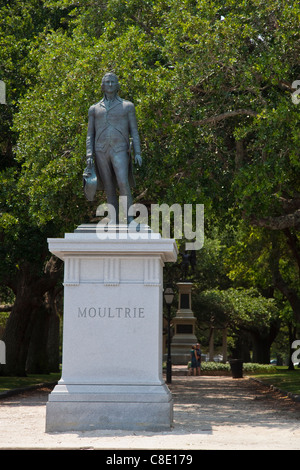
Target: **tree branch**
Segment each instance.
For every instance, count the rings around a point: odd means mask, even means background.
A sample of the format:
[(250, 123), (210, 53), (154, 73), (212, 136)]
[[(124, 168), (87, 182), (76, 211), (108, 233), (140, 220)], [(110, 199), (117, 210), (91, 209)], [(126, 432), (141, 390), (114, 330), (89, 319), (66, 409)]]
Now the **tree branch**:
[(300, 227), (300, 208), (294, 212), (294, 213), (276, 217), (269, 217), (257, 219), (253, 217), (249, 220), (251, 224), (256, 226), (263, 227), (273, 230), (282, 230), (290, 228), (294, 228), (299, 229)]
[(212, 116), (198, 121), (195, 121), (192, 123), (194, 127), (201, 125), (211, 123), (216, 123), (220, 121), (224, 120), (228, 118), (240, 115), (255, 116), (257, 116), (258, 113), (252, 110), (248, 109), (240, 109), (233, 111), (229, 111), (216, 116)]
[(284, 211), (290, 213), (299, 209), (300, 209), (300, 195), (298, 194), (291, 198), (285, 198), (281, 196), (275, 196), (281, 204)]

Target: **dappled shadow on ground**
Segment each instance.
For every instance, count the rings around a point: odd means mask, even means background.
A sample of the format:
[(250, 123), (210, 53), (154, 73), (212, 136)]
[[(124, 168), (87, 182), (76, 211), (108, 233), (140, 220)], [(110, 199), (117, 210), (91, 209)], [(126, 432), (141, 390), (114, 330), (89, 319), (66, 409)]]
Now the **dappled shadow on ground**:
[[(192, 434), (213, 435), (216, 430), (231, 428), (236, 431), (245, 428), (275, 430), (280, 434), (280, 430), (298, 431), (300, 422), (300, 404), (293, 401), (247, 378), (239, 379), (233, 379), (229, 377), (174, 377), (169, 387), (173, 395), (174, 407), (174, 422), (171, 430), (159, 433), (151, 432), (103, 430), (65, 433), (79, 438), (87, 437), (94, 438), (103, 437), (114, 438), (130, 436), (141, 437), (150, 436), (178, 436)], [(45, 388), (34, 392), (28, 392), (15, 396), (0, 400), (0, 407), (11, 407), (15, 410), (18, 406), (28, 408), (46, 405), (51, 388)], [(49, 433), (53, 435), (63, 435), (64, 433)]]
[(10, 407), (17, 406), (40, 406), (47, 403), (48, 396), (51, 392), (54, 386), (52, 386), (47, 386), (41, 387), (36, 390), (30, 390), (12, 394), (11, 396), (4, 397), (0, 399), (0, 406), (12, 406)]
[(214, 426), (257, 426), (274, 427), (285, 426), (298, 428), (300, 421), (300, 404), (294, 402), (290, 399), (259, 384), (247, 378), (241, 379), (234, 379), (226, 377), (204, 377), (187, 377), (183, 379), (176, 378), (170, 386), (175, 404), (174, 409), (174, 416), (175, 428), (189, 427), (189, 432), (209, 431)]

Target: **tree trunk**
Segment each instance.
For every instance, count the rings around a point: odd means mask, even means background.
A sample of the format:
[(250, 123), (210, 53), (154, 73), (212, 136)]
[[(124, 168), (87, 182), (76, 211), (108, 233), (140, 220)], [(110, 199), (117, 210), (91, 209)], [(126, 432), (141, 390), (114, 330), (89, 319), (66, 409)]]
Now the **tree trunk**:
[(277, 336), (280, 329), (281, 321), (278, 319), (274, 319), (271, 323), (268, 330), (263, 331), (258, 329), (256, 330), (252, 330), (251, 333), (253, 348), (253, 357), (252, 359), (254, 363), (266, 364), (270, 364), (270, 351), (272, 344)]
[(56, 298), (60, 296), (61, 288), (58, 288), (46, 293), (44, 297), (44, 303), (35, 313), (35, 317), (28, 354), (26, 369), (28, 373), (33, 373), (37, 374), (55, 372), (59, 372), (60, 368), (60, 319), (56, 303)]
[(237, 336), (237, 341), (236, 339), (234, 348), (230, 348), (231, 352), (230, 356), (234, 359), (239, 359), (243, 361), (244, 362), (249, 362), (251, 361), (250, 354), (250, 337), (248, 331), (244, 330), (240, 330), (236, 332)]
[(50, 372), (60, 372), (61, 354), (61, 340), (60, 327), (63, 309), (63, 292), (62, 288), (60, 288), (55, 290), (55, 292), (48, 292), (49, 298), (50, 313), (49, 322), (49, 326), (47, 342), (47, 348), (49, 368)]
[(42, 305), (41, 307), (34, 310), (33, 315), (32, 328), (31, 335), (26, 364), (26, 372), (33, 374), (45, 374), (49, 373), (48, 357), (47, 350), (47, 341), (49, 325), (49, 313), (45, 305)]
[(268, 336), (262, 335), (258, 333), (253, 333), (252, 331), (251, 337), (252, 335), (253, 347), (253, 357), (252, 359), (254, 363), (265, 364), (269, 364), (270, 362), (270, 345)]
[[(272, 242), (271, 259), (271, 269), (275, 288), (277, 288), (289, 302), (293, 312), (294, 316), (295, 322), (300, 323), (300, 297), (297, 290), (289, 285), (283, 278), (280, 272), (279, 265), (280, 256), (280, 252), (278, 244), (278, 241), (274, 235)], [(300, 263), (300, 258), (298, 259), (295, 255), (293, 260)], [(291, 244), (291, 237), (288, 236), (289, 244)], [(300, 265), (298, 264), (299, 269), (300, 269)], [(294, 247), (295, 251), (296, 249), (295, 245)]]
[(6, 364), (1, 366), (1, 371), (3, 375), (25, 376), (26, 374), (25, 368), (32, 327), (32, 314), (36, 304), (36, 299), (34, 295), (34, 287), (35, 283), (31, 284), (29, 274), (26, 269), (20, 272), (18, 282), (16, 293), (16, 299), (10, 315), (7, 321), (3, 337), (6, 348)]
[(61, 357), (60, 350), (61, 343), (60, 336), (60, 319), (59, 315), (55, 312), (51, 312), (49, 324), (48, 338), (47, 347), (48, 358), (49, 372), (59, 372), (60, 370)]
[[(38, 312), (43, 310), (46, 306), (43, 306), (45, 293), (54, 289), (61, 274), (61, 269), (62, 263), (54, 257), (51, 257), (45, 267), (44, 273), (39, 276), (35, 273), (37, 272), (36, 267), (26, 263), (20, 268), (18, 278), (15, 282), (14, 289), (16, 299), (10, 315), (7, 321), (2, 340), (4, 341), (6, 348), (6, 365), (0, 365), (0, 375), (26, 376), (26, 366), (29, 348), (31, 339), (32, 339), (32, 354), (41, 355), (40, 359), (31, 360), (31, 364), (35, 363), (35, 369), (41, 370), (41, 359), (45, 357), (48, 336), (47, 323), (49, 326), (47, 315), (38, 316)], [(37, 339), (40, 333), (41, 338)]]

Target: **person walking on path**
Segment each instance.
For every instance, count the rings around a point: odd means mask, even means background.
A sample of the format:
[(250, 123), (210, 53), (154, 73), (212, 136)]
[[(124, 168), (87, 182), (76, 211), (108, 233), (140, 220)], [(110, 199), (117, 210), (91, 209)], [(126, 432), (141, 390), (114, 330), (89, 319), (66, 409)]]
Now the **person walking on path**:
[(201, 353), (200, 344), (198, 343), (197, 342), (195, 350), (196, 354), (196, 375), (200, 375), (201, 369)]
[(191, 375), (195, 376), (196, 375), (197, 361), (197, 356), (196, 349), (195, 345), (192, 345), (191, 352)]

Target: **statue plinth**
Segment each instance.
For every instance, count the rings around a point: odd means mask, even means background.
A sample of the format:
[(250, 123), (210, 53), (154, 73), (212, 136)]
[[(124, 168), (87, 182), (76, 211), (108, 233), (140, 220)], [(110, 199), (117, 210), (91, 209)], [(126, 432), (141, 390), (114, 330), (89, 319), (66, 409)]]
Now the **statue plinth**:
[(176, 262), (177, 252), (175, 240), (162, 238), (145, 226), (140, 227), (140, 231), (129, 232), (126, 226), (119, 226), (119, 231), (114, 231), (111, 225), (105, 232), (105, 227), (82, 225), (73, 233), (65, 234), (65, 238), (48, 240), (50, 251), (64, 261), (64, 312), (62, 377), (50, 395), (46, 410), (46, 432), (77, 431), (98, 429), (157, 430), (169, 429), (172, 423), (173, 407), (172, 396), (162, 377), (162, 299), (164, 262)]
[(191, 294), (193, 283), (188, 281), (177, 282), (179, 296), (178, 309), (175, 316), (172, 321), (174, 330), (174, 334), (171, 345), (171, 350), (172, 364), (177, 365), (187, 365), (190, 360), (190, 354), (191, 346), (196, 344), (198, 342), (195, 333), (196, 319), (192, 311)]

